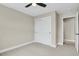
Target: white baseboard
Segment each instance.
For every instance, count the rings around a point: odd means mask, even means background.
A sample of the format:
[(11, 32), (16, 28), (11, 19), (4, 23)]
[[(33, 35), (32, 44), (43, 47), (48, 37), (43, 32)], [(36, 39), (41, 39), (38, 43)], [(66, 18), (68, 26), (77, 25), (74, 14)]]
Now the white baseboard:
[(26, 45), (33, 43), (35, 41), (30, 41), (32, 42), (28, 42), (21, 44), (17, 45), (6, 49), (0, 50), (0, 53), (3, 53), (14, 49), (19, 48)]
[(54, 48), (58, 47), (56, 45), (52, 45), (53, 49)]
[[(66, 42), (70, 42), (74, 43), (76, 41), (72, 40), (65, 40)], [(58, 41), (58, 45), (63, 45), (63, 43), (59, 42)]]
[[(35, 41), (30, 41), (32, 42), (28, 42), (21, 44), (17, 45), (6, 49), (0, 50), (0, 54), (6, 52), (13, 50), (17, 48), (19, 48), (32, 43), (37, 43), (44, 44), (43, 43)], [(56, 45), (48, 45), (46, 46), (48, 46), (56, 48)], [(43, 45), (47, 45), (46, 44), (45, 44)]]
[(63, 43), (58, 42), (58, 45), (63, 45)]
[(76, 41), (74, 40), (67, 40), (65, 39), (66, 42), (70, 42), (74, 43)]

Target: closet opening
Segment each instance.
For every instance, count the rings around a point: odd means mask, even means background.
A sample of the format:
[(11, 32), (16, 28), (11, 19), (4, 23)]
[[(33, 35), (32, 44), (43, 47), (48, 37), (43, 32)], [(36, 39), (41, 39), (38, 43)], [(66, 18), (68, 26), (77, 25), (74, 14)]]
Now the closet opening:
[(63, 21), (63, 44), (70, 45), (76, 46), (75, 45), (75, 17), (70, 17), (68, 18), (64, 18)]

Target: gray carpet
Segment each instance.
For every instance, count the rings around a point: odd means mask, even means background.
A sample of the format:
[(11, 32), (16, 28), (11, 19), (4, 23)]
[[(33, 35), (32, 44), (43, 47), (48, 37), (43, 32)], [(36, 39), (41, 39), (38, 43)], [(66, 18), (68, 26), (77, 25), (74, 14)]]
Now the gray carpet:
[(77, 53), (75, 47), (74, 49), (74, 45), (66, 44), (63, 45), (65, 46), (58, 46), (57, 48), (53, 48), (45, 45), (43, 45), (39, 43), (33, 43), (28, 45), (14, 50), (6, 52), (6, 53), (1, 54), (1, 56), (78, 56), (79, 54)]

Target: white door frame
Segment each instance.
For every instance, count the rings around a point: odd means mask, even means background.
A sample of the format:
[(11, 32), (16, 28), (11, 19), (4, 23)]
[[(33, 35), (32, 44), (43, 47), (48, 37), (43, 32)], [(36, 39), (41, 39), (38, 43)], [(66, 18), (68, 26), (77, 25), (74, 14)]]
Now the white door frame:
[(79, 45), (78, 41), (79, 43), (79, 35), (76, 34), (79, 34), (79, 24), (78, 17), (78, 13), (77, 11), (76, 16), (75, 27), (76, 29), (77, 27), (75, 35), (76, 37), (76, 39), (75, 44), (76, 42), (75, 47), (78, 53), (79, 48), (78, 44)]
[[(63, 46), (64, 38), (64, 20), (63, 22), (64, 18), (70, 18), (74, 17), (75, 19), (75, 26), (76, 30), (75, 35), (78, 33), (78, 12), (73, 16), (74, 15), (66, 17), (62, 17), (62, 40), (61, 38), (62, 42), (61, 42)], [(75, 43), (75, 47), (78, 53), (78, 36), (75, 36)]]
[[(73, 16), (71, 17), (63, 18), (63, 44), (64, 42), (64, 19), (75, 18), (75, 16)], [(74, 21), (74, 34), (75, 32), (75, 19)], [(75, 35), (74, 38), (75, 40)], [(72, 40), (72, 42), (73, 42), (73, 41)]]
[(62, 17), (62, 46), (64, 42), (64, 19), (67, 18), (75, 18), (75, 16), (70, 16), (68, 17)]

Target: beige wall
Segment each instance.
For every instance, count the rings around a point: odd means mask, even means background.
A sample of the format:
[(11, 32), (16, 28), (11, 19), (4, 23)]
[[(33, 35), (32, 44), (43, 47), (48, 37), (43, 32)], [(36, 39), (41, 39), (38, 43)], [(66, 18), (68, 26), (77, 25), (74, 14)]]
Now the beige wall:
[(1, 5), (0, 6), (0, 50), (10, 47), (20, 44), (25, 43), (23, 42), (28, 42), (33, 40), (33, 32), (34, 30), (33, 31), (34, 26), (34, 22), (33, 17), (32, 17), (28, 15), (26, 15), (22, 13), (12, 9), (5, 7)]

